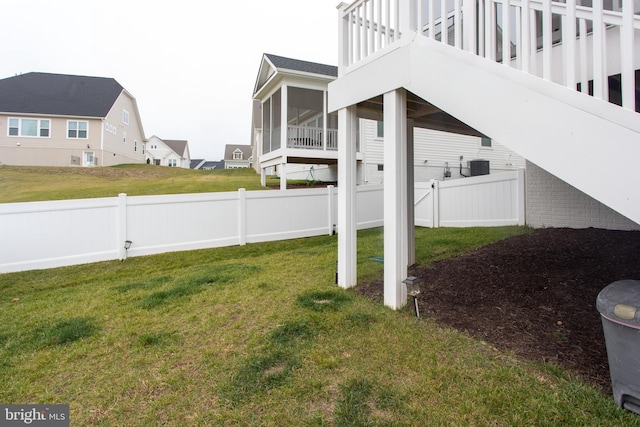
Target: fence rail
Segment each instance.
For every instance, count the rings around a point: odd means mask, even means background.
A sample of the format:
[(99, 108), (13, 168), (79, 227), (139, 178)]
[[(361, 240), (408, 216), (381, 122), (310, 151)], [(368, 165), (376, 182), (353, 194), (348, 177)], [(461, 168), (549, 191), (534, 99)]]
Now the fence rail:
[[(124, 194), (111, 198), (23, 203), (0, 204), (0, 273), (57, 267), (177, 251), (220, 247), (332, 234), (340, 228), (337, 222), (337, 189), (330, 185), (325, 189), (245, 191), (197, 194), (129, 197)], [(416, 226), (482, 226), (524, 223), (524, 171), (519, 171), (457, 180), (416, 184)], [(357, 188), (357, 229), (383, 226), (383, 185), (366, 185)], [(126, 240), (133, 242), (128, 250), (123, 247)]]

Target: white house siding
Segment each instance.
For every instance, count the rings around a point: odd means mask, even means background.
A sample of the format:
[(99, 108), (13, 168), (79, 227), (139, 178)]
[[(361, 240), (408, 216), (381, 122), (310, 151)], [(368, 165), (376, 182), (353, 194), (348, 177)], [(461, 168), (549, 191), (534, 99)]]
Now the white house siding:
[[(416, 182), (424, 182), (434, 179), (442, 180), (444, 176), (444, 169), (447, 162), (451, 172), (451, 178), (461, 178), (460, 171), (460, 156), (462, 156), (463, 175), (468, 175), (467, 161), (478, 159), (489, 160), (491, 173), (515, 170), (525, 167), (525, 159), (493, 140), (492, 147), (481, 147), (481, 138), (470, 136), (419, 128), (414, 129), (414, 156), (415, 178)], [(383, 147), (383, 139), (377, 137), (377, 122), (370, 120), (361, 120), (361, 126), (360, 133), (363, 137), (365, 142), (364, 155), (364, 175), (363, 180), (368, 183), (376, 184), (383, 182), (383, 173), (378, 166), (384, 164)]]
[[(553, 227), (587, 228), (591, 227), (615, 230), (640, 230), (640, 225), (625, 217), (539, 167), (531, 162), (527, 162), (526, 191), (526, 223), (534, 228)], [(620, 185), (628, 185), (628, 183), (620, 183)]]

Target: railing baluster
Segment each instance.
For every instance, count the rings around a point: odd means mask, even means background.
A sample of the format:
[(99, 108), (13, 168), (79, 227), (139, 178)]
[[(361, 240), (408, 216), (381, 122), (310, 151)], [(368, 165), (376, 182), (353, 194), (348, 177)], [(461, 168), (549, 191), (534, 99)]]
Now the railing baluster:
[(391, 42), (391, 4), (391, 0), (384, 0), (385, 2), (386, 9), (385, 24), (385, 46), (388, 46)]
[(607, 79), (605, 67), (604, 38), (603, 5), (602, 0), (593, 0), (593, 69), (594, 95), (596, 98), (604, 100), (608, 98), (607, 93)]
[(531, 68), (530, 64), (532, 39), (531, 41), (530, 18), (531, 12), (529, 6), (529, 0), (522, 0), (522, 9), (520, 18), (521, 24), (520, 35), (521, 33), (521, 47), (520, 51), (521, 59), (520, 64), (521, 70), (527, 73), (531, 73)]
[[(449, 40), (449, 36), (447, 14), (447, 0), (440, 0), (440, 16), (436, 18), (439, 19), (440, 29), (440, 41), (445, 44), (448, 44)], [(436, 28), (438, 24), (438, 20), (436, 26)]]
[(429, 2), (428, 7), (428, 11), (429, 17), (428, 15), (429, 29), (429, 37), (433, 39), (435, 39), (435, 19), (434, 15), (435, 13), (434, 2), (437, 0), (428, 0)]
[(579, 19), (579, 34), (580, 56), (580, 78), (581, 92), (587, 94), (588, 92), (588, 77), (587, 48), (587, 23), (585, 19)]
[(357, 62), (361, 60), (361, 42), (360, 37), (361, 39), (360, 23), (361, 23), (360, 19), (360, 15), (361, 7), (359, 7), (354, 10), (355, 24), (354, 32), (355, 38), (354, 48), (355, 50), (355, 61)]
[(368, 55), (372, 54), (376, 51), (375, 46), (374, 17), (375, 7), (374, 2), (371, 0), (369, 2), (369, 18), (368, 22), (369, 44), (369, 50)]
[(542, 21), (543, 43), (542, 47), (543, 51), (543, 79), (551, 81), (552, 63), (552, 36), (553, 32), (552, 23), (552, 17), (551, 0), (543, 0), (542, 5), (543, 6), (542, 13)]
[(502, 20), (501, 24), (502, 28), (502, 61), (503, 65), (510, 66), (511, 52), (510, 27), (510, 22), (509, 16), (510, 8), (510, 4), (509, 0), (502, 0)]
[(563, 39), (563, 53), (565, 72), (565, 86), (571, 89), (576, 90), (576, 84), (575, 58), (576, 50), (576, 0), (566, 0), (566, 16), (562, 19)]
[(382, 33), (383, 35), (382, 26), (382, 0), (376, 0), (378, 15), (377, 26), (377, 39), (378, 49), (381, 49), (383, 46), (383, 42)]
[(463, 0), (454, 0), (455, 4), (454, 17), (455, 47), (461, 49), (462, 47), (462, 35), (461, 12), (461, 7), (460, 2)]
[(622, 12), (623, 16), (623, 21), (621, 29), (621, 66), (622, 104), (624, 108), (635, 111), (636, 107), (635, 102), (635, 71), (633, 54), (634, 50), (634, 37), (635, 33), (634, 26), (634, 2), (628, 1), (624, 3)]

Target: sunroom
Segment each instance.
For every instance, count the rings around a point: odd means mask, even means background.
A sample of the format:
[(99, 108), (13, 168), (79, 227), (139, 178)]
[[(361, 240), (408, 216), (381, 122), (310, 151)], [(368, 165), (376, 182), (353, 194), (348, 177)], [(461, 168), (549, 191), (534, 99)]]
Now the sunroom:
[(253, 94), (254, 104), (253, 137), (254, 153), (261, 176), (261, 184), (266, 185), (266, 175), (279, 175), (281, 189), (286, 189), (287, 179), (311, 177), (315, 180), (331, 182), (337, 181), (338, 140), (338, 121), (337, 114), (327, 114), (327, 85), (337, 77), (337, 67), (268, 54), (264, 54), (261, 63)]

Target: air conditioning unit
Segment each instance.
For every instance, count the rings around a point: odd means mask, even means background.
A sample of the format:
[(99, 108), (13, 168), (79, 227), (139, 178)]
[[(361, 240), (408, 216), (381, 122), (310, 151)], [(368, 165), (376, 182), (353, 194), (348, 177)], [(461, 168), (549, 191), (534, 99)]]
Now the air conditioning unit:
[(479, 159), (475, 159), (467, 162), (467, 166), (470, 172), (470, 176), (474, 176), (487, 175), (490, 173), (490, 169), (489, 160)]

